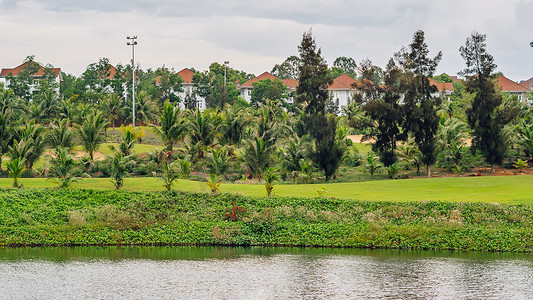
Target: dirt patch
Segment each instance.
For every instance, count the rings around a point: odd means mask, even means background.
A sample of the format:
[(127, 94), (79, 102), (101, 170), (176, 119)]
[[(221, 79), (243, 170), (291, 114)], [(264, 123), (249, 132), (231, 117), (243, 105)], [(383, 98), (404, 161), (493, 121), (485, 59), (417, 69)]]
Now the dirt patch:
[[(103, 153), (99, 152), (94, 152), (93, 156), (95, 161), (100, 161), (104, 160), (106, 156)], [(74, 151), (76, 157), (80, 158), (88, 155), (86, 151)]]

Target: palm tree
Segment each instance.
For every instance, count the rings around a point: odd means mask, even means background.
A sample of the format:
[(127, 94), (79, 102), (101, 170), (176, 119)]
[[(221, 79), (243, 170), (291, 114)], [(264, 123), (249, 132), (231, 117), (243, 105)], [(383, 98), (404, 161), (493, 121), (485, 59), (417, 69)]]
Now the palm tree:
[(60, 99), (58, 95), (55, 91), (51, 89), (47, 89), (47, 90), (42, 92), (38, 98), (39, 100), (38, 106), (41, 112), (44, 117), (43, 119), (45, 122), (56, 117), (60, 106)]
[(519, 172), (522, 173), (524, 168), (527, 168), (528, 164), (527, 160), (518, 159), (518, 160), (513, 163), (513, 166), (518, 169), (519, 169)]
[(104, 99), (104, 100), (102, 104), (102, 108), (105, 114), (109, 119), (111, 122), (113, 133), (115, 130), (115, 122), (119, 120), (119, 118), (122, 114), (123, 108), (123, 98), (118, 95), (114, 93), (113, 93)]
[(62, 119), (61, 121), (57, 121), (57, 120), (53, 123), (51, 125), (47, 135), (47, 142), (52, 148), (57, 149), (61, 147), (69, 150), (70, 152), (74, 146), (74, 140), (73, 142), (74, 135), (74, 131), (70, 128), (69, 119)]
[(108, 123), (103, 117), (103, 115), (100, 111), (99, 113), (92, 113), (86, 116), (84, 122), (80, 125), (76, 124), (76, 129), (79, 134), (83, 147), (87, 151), (89, 155), (89, 163), (92, 164), (94, 160), (94, 152), (97, 151), (100, 145), (104, 141), (103, 134), (104, 130)]
[(19, 184), (19, 179), (22, 174), (26, 169), (24, 166), (25, 162), (23, 158), (17, 158), (9, 161), (6, 164), (7, 170), (8, 168), (9, 176), (14, 179), (13, 186), (13, 187), (17, 188), (21, 188), (22, 186), (23, 185)]
[(266, 168), (264, 174), (265, 186), (268, 198), (269, 197), (270, 197), (275, 184), (275, 183), (279, 181), (279, 176), (274, 168)]
[(68, 188), (73, 183), (78, 180), (73, 176), (73, 172), (77, 164), (74, 156), (70, 152), (71, 149), (63, 147), (58, 147), (55, 151), (50, 170), (54, 175), (60, 188)]
[(215, 174), (209, 174), (209, 179), (208, 177), (207, 185), (210, 190), (212, 196), (219, 192), (220, 185), (222, 184), (220, 177)]
[(282, 163), (284, 170), (289, 173), (295, 172), (301, 170), (300, 163), (301, 160), (308, 156), (309, 151), (312, 147), (311, 140), (309, 135), (305, 135), (300, 138), (295, 134), (293, 137), (285, 141), (284, 146), (279, 149), (280, 159)]
[(175, 166), (175, 162), (169, 164), (166, 160), (163, 164), (162, 168), (162, 172), (159, 177), (159, 179), (163, 181), (163, 185), (167, 191), (170, 191), (175, 182), (179, 177), (180, 175)]
[(236, 105), (232, 105), (226, 104), (225, 108), (221, 113), (221, 121), (220, 128), (221, 135), (220, 140), (222, 144), (229, 145), (239, 145), (243, 138), (247, 124), (251, 121), (251, 117), (247, 113), (245, 109)]
[(229, 166), (228, 159), (228, 149), (222, 146), (222, 147), (218, 146), (210, 150), (210, 155), (208, 156), (207, 163), (210, 169), (210, 172), (219, 175), (225, 174)]
[(117, 190), (121, 188), (123, 186), (124, 182), (124, 178), (126, 175), (126, 165), (128, 161), (127, 157), (124, 157), (122, 153), (120, 152), (115, 152), (114, 156), (111, 159), (111, 177), (110, 179), (114, 185)]
[(203, 158), (206, 148), (212, 145), (215, 139), (220, 121), (217, 117), (212, 111), (207, 109), (203, 111), (196, 109), (190, 116), (187, 122), (188, 127), (189, 131), (190, 142), (193, 147), (197, 147), (198, 151), (197, 156), (199, 158)]
[(19, 138), (21, 143), (24, 143), (27, 150), (23, 157), (25, 160), (27, 170), (32, 170), (34, 163), (42, 156), (46, 142), (45, 138), (46, 134), (45, 127), (39, 124), (36, 124), (33, 120), (26, 123), (24, 127), (19, 131)]
[(525, 122), (526, 121), (522, 119), (515, 127), (515, 132), (517, 133), (518, 137), (518, 142), (519, 146), (523, 149), (526, 155), (526, 156), (531, 157), (533, 154), (533, 123), (529, 124)]
[(182, 118), (182, 114), (179, 106), (175, 106), (168, 101), (166, 101), (163, 107), (163, 110), (159, 120), (160, 124), (160, 127), (154, 126), (156, 132), (161, 138), (166, 147), (166, 151), (173, 151), (173, 147), (176, 142), (181, 139), (184, 133), (186, 128), (184, 119)]
[(437, 133), (437, 146), (442, 150), (448, 147), (453, 141), (456, 145), (460, 146), (464, 146), (466, 144), (466, 140), (469, 138), (469, 134), (468, 125), (464, 122), (456, 118), (441, 118), (440, 120), (439, 127)]
[(254, 137), (253, 139), (247, 140), (248, 146), (245, 151), (244, 156), (244, 160), (247, 167), (251, 175), (261, 180), (264, 170), (269, 166), (270, 162), (270, 156), (273, 149), (273, 143), (271, 139), (266, 141), (258, 137)]
[(0, 93), (0, 171), (2, 171), (2, 157), (9, 149), (9, 147), (12, 143), (14, 136), (15, 130), (15, 126), (17, 126), (14, 114), (13, 108), (15, 100), (13, 91), (9, 90), (5, 90)]
[[(135, 100), (135, 120), (136, 124), (144, 125), (150, 122), (155, 119), (155, 107), (153, 102), (149, 95), (145, 91), (141, 91), (136, 93)], [(131, 121), (132, 115), (132, 104), (129, 102), (127, 102), (127, 119)]]
[(379, 162), (378, 159), (379, 158), (373, 151), (369, 151), (367, 154), (365, 166), (366, 168), (369, 172), (372, 177), (376, 171), (382, 167)]

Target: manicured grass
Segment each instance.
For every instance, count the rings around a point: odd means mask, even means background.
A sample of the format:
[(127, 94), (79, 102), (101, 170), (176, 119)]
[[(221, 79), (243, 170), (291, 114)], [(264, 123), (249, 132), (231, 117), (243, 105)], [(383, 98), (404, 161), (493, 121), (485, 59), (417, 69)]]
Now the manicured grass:
[[(317, 197), (317, 189), (323, 187), (327, 190), (326, 197), (332, 197), (340, 199), (351, 199), (377, 201), (393, 201), (397, 202), (416, 201), (486, 202), (491, 203), (522, 204), (520, 203), (533, 204), (533, 176), (524, 175), (518, 176), (455, 177), (424, 179), (390, 180), (344, 183), (332, 183), (301, 185), (284, 184), (276, 185), (273, 191), (277, 196), (308, 197)], [(124, 189), (134, 191), (163, 191), (162, 182), (153, 177), (143, 177), (141, 178), (126, 178)], [(239, 184), (223, 183), (220, 188), (221, 192), (233, 193), (248, 196), (264, 196), (266, 193), (263, 185)], [(113, 184), (106, 178), (92, 178), (90, 179), (83, 179), (78, 183), (74, 184), (73, 188), (94, 189), (113, 189)], [(179, 180), (173, 188), (183, 191), (190, 191), (207, 192), (206, 182)], [(22, 178), (21, 182), (27, 187), (52, 187), (56, 186), (52, 180)], [(0, 187), (10, 187), (13, 181), (8, 178), (0, 178)]]

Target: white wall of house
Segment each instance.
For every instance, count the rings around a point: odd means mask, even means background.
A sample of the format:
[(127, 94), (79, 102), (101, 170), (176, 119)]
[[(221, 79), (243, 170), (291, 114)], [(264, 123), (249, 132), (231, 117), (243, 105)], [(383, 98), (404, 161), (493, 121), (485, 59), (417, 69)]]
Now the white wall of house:
[(349, 101), (353, 98), (353, 90), (344, 89), (342, 90), (328, 90), (329, 93), (331, 98), (335, 101), (338, 99), (339, 101), (339, 109), (340, 111), (343, 106), (347, 106)]

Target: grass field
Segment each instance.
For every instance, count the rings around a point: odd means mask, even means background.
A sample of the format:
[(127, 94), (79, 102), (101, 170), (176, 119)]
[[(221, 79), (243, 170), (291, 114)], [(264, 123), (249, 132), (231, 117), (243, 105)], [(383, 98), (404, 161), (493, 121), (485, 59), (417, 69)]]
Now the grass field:
[[(313, 197), (317, 196), (317, 189), (323, 187), (328, 191), (325, 196), (343, 199), (351, 199), (377, 201), (423, 201), (482, 202), (508, 204), (533, 204), (533, 176), (515, 176), (457, 177), (423, 179), (391, 180), (344, 183), (334, 183), (299, 185), (276, 185), (273, 191), (278, 196)], [(124, 189), (134, 191), (159, 191), (163, 190), (161, 181), (151, 177), (144, 177), (140, 178), (126, 178)], [(223, 183), (220, 188), (221, 192), (234, 193), (246, 196), (266, 196), (264, 185), (240, 184)], [(73, 188), (94, 189), (112, 189), (113, 186), (109, 179), (103, 178), (81, 179)], [(206, 182), (179, 180), (174, 188), (178, 190), (207, 192)], [(55, 183), (51, 180), (36, 178), (24, 178), (20, 181), (26, 187), (56, 187)], [(10, 187), (13, 181), (8, 178), (0, 178), (0, 187)]]

